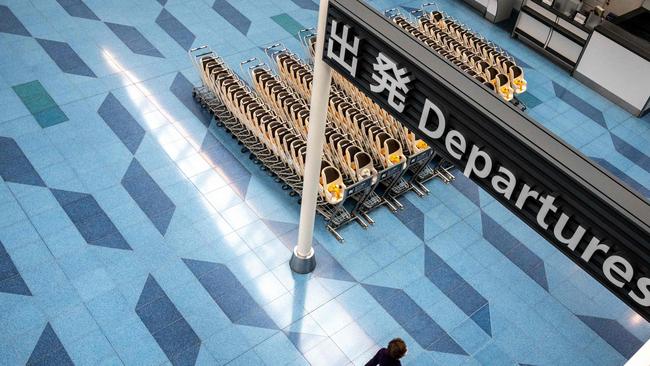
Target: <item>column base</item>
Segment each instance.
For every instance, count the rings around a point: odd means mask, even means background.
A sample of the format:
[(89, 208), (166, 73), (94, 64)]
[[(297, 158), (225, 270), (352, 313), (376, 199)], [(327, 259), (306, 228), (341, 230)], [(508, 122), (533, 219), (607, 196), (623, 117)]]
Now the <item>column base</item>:
[(297, 251), (297, 247), (295, 247), (293, 251), (292, 257), (289, 263), (290, 267), (292, 271), (301, 274), (306, 274), (310, 273), (314, 270), (316, 266), (316, 262), (315, 255), (313, 248), (311, 249), (310, 254), (306, 257), (299, 255)]

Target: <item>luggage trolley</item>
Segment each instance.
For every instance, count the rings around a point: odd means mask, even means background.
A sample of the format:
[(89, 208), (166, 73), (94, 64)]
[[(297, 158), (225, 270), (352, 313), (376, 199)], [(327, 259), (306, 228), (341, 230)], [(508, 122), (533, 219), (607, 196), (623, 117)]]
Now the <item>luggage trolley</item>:
[[(201, 77), (201, 86), (193, 86), (192, 94), (193, 98), (204, 108), (213, 115), (215, 110), (220, 110), (224, 107), (218, 99), (212, 93), (208, 86), (209, 82), (206, 78), (206, 76), (202, 70), (203, 69), (199, 62), (201, 58), (211, 56), (216, 56), (214, 52), (206, 45), (194, 48), (191, 48), (188, 53), (193, 64)], [(220, 127), (222, 123), (220, 120), (216, 122)]]
[[(293, 121), (295, 130), (303, 130), (301, 122), (296, 120), (297, 115), (303, 116), (302, 112), (308, 113), (308, 107), (305, 101), (301, 101), (301, 96), (286, 85), (274, 75), (266, 64), (260, 63), (249, 68), (250, 78), (254, 81), (255, 87), (277, 114), (283, 116), (288, 121)], [(363, 227), (367, 229), (368, 225), (362, 218), (359, 208), (369, 194), (376, 179), (373, 175), (359, 176), (348, 172), (346, 180), (346, 192), (341, 205), (347, 209), (350, 215), (332, 215), (331, 211), (325, 210), (324, 216), (332, 217), (328, 230), (337, 235), (335, 229), (355, 220)], [(325, 156), (344, 172), (348, 171), (343, 166), (342, 157), (338, 157), (336, 153), (330, 150), (332, 147), (329, 140), (325, 147)], [(269, 50), (282, 45), (276, 44), (264, 49), (272, 62), (273, 57)], [(335, 131), (330, 128), (326, 135), (326, 142)], [(280, 51), (274, 50), (273, 54), (286, 51), (282, 48)]]
[[(401, 162), (384, 168), (379, 152), (371, 146), (381, 141), (400, 145), (400, 142), (394, 139), (387, 132), (392, 132), (376, 122), (372, 122), (372, 117), (342, 90), (333, 84), (329, 102), (329, 120), (331, 125), (336, 119), (336, 126), (342, 129), (341, 133), (349, 133), (355, 142), (364, 150), (372, 153), (375, 171), (378, 171), (376, 180), (370, 192), (359, 203), (358, 210), (371, 225), (374, 221), (369, 217), (368, 212), (375, 208), (385, 204), (393, 211), (402, 206), (393, 199), (395, 195), (406, 191), (411, 188), (401, 177), (408, 166), (408, 161), (401, 153), (401, 147), (395, 151), (400, 157)], [(312, 76), (311, 68), (296, 55), (290, 52), (280, 44), (275, 44), (265, 48), (268, 58), (284, 82), (295, 90), (298, 98), (309, 99), (311, 94), (309, 82)], [(360, 117), (365, 122), (372, 123), (362, 128), (356, 120), (350, 117), (354, 114), (355, 118)], [(355, 125), (371, 134), (367, 136), (359, 136), (359, 129), (355, 130), (351, 125)], [(287, 68), (291, 68), (291, 75), (288, 74)], [(351, 127), (354, 131), (347, 129)], [(388, 150), (389, 146), (383, 148)]]
[[(374, 115), (369, 117), (379, 125), (385, 125), (396, 136), (408, 153), (406, 166), (398, 180), (391, 180), (389, 189), (382, 189), (381, 199), (389, 203), (389, 208), (394, 211), (397, 207), (401, 208), (398, 197), (411, 190), (422, 197), (430, 192), (423, 184), (429, 180), (438, 177), (448, 183), (453, 177), (444, 166), (445, 170), (440, 165), (432, 166), (436, 157), (435, 151), (428, 147), (416, 147), (418, 141), (409, 139), (406, 135), (406, 130), (400, 125), (395, 127), (396, 122), (380, 124), (381, 117)], [(351, 104), (362, 106), (360, 108), (370, 112), (364, 106), (364, 101), (359, 99), (360, 92), (352, 85), (335, 77), (335, 84), (333, 88), (339, 88)], [(301, 42), (313, 61), (314, 47), (314, 36), (312, 32), (305, 36), (301, 35)], [(387, 11), (391, 14), (400, 14), (397, 9)], [(348, 90), (354, 88), (353, 92)], [(388, 176), (393, 178), (392, 174)]]
[[(280, 151), (274, 151), (263, 141), (267, 136), (256, 135), (253, 131), (260, 126), (252, 126), (248, 118), (259, 111), (264, 104), (262, 100), (252, 92), (246, 83), (230, 70), (216, 54), (206, 46), (189, 49), (189, 55), (201, 77), (202, 85), (193, 88), (193, 96), (203, 107), (209, 109), (222, 124), (221, 125), (239, 141), (262, 165), (276, 176), (279, 181), (290, 187), (295, 194), (302, 195), (302, 179), (287, 162), (287, 156)], [(343, 238), (337, 231), (340, 227), (355, 220), (364, 227), (368, 226), (356, 212), (354, 206), (351, 213), (346, 207), (348, 198), (366, 196), (372, 179), (368, 178), (350, 185), (344, 186), (341, 199), (334, 202), (329, 202), (320, 195), (317, 200), (317, 212), (323, 216), (327, 223), (327, 230), (335, 236), (340, 242)], [(298, 153), (304, 155), (307, 149), (303, 145)], [(241, 67), (257, 59), (252, 59), (242, 62)], [(219, 87), (227, 85), (228, 95)], [(248, 107), (254, 104), (256, 109), (243, 107), (246, 102)], [(322, 170), (321, 178), (325, 172), (329, 171), (327, 167)], [(260, 67), (260, 63), (251, 68)], [(275, 134), (276, 142), (279, 135)], [(264, 112), (273, 112), (268, 109)], [(235, 109), (238, 104), (239, 110)], [(249, 113), (244, 116), (244, 112)]]
[[(353, 221), (355, 221), (364, 228), (368, 228), (368, 224), (364, 221), (359, 209), (361, 203), (363, 203), (370, 192), (375, 179), (372, 175), (365, 178), (355, 180), (349, 179), (345, 179), (346, 187), (345, 193), (342, 200), (337, 208), (346, 208), (343, 210), (334, 210), (324, 205), (319, 207), (320, 213), (325, 217), (328, 222), (327, 228), (338, 240), (343, 241), (343, 238), (338, 234), (337, 229)], [(299, 95), (289, 87), (280, 83), (271, 72), (271, 70), (266, 64), (258, 64), (248, 68), (252, 80), (263, 79), (270, 82), (274, 82), (278, 85), (282, 85), (283, 89), (280, 93), (284, 94), (283, 102), (287, 101), (293, 95), (293, 102), (298, 104)], [(278, 115), (282, 115), (288, 120), (292, 120), (296, 123), (294, 116), (291, 116), (289, 112), (278, 105), (277, 101), (269, 100), (269, 104), (275, 106), (274, 110)], [(332, 153), (328, 154), (326, 152), (326, 156), (331, 156), (333, 162), (340, 166), (342, 164), (341, 160), (334, 157)], [(280, 43), (266, 48), (267, 55), (273, 60), (269, 50), (280, 45)], [(307, 111), (308, 107), (304, 104), (300, 104), (301, 111)], [(269, 89), (259, 90), (262, 94)], [(283, 49), (278, 52), (282, 52), (287, 49)], [(256, 84), (256, 88), (262, 86)], [(275, 90), (274, 86), (269, 90)], [(297, 130), (300, 126), (294, 126)]]

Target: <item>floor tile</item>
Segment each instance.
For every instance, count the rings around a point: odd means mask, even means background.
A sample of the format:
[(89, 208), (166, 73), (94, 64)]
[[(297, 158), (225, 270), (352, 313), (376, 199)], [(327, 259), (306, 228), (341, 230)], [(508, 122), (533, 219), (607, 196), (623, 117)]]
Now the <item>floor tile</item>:
[(302, 357), (300, 353), (282, 331), (277, 334), (263, 342), (254, 348), (255, 352), (263, 361), (265, 365), (272, 365), (287, 364), (297, 359)]
[(350, 362), (350, 361), (345, 355), (337, 346), (334, 342), (330, 340), (326, 340), (311, 350), (307, 352), (304, 356), (309, 361), (311, 365), (323, 365), (346, 364)]
[(246, 203), (240, 203), (222, 212), (222, 215), (227, 222), (236, 230), (241, 228), (256, 221), (258, 217), (250, 208)]

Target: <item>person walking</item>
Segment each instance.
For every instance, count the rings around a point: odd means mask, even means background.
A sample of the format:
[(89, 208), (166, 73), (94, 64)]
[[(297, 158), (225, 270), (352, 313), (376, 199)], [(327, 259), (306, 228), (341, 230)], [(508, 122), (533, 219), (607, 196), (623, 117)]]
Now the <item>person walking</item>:
[(401, 362), (399, 360), (406, 355), (407, 351), (408, 351), (405, 342), (400, 338), (393, 338), (388, 344), (387, 348), (381, 348), (370, 361), (367, 362), (365, 366), (401, 366)]

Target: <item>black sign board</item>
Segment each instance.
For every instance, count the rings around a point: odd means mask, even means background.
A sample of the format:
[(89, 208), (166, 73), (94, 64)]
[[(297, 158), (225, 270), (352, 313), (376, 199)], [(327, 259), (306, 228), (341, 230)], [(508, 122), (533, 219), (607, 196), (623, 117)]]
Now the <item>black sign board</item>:
[(453, 163), (467, 176), (542, 235), (566, 255), (646, 319), (650, 321), (650, 205), (644, 198), (550, 132), (509, 104), (501, 100), (460, 70), (365, 3), (358, 0), (330, 0), (327, 29), (323, 53), (324, 61), (349, 80), (442, 155)]

